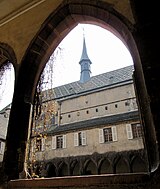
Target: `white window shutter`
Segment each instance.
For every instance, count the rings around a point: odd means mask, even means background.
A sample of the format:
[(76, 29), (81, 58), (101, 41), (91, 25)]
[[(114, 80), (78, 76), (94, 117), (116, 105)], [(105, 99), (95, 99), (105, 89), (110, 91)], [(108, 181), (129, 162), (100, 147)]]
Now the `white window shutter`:
[(0, 140), (0, 154), (2, 154), (2, 142)]
[(56, 136), (52, 136), (52, 149), (56, 149)]
[(43, 138), (41, 139), (42, 145), (42, 151), (46, 150), (45, 149), (45, 138)]
[(31, 143), (31, 152), (34, 153), (35, 152), (35, 148), (36, 144), (35, 146), (36, 141), (35, 143), (35, 138), (34, 138)]
[(5, 148), (5, 142), (2, 142), (2, 154), (4, 154)]
[(78, 146), (78, 133), (74, 133), (74, 146)]
[(82, 145), (86, 145), (86, 132), (84, 130), (82, 133)]
[(126, 124), (126, 130), (128, 139), (133, 139), (132, 129), (131, 124)]
[(99, 129), (99, 143), (104, 143), (104, 134), (103, 129)]
[(1, 142), (0, 153), (0, 154), (4, 154), (5, 147), (5, 143), (3, 142)]
[(63, 135), (63, 148), (66, 148), (66, 135)]
[(117, 141), (117, 131), (116, 126), (112, 126), (114, 127), (111, 127), (112, 133), (112, 137), (113, 141)]

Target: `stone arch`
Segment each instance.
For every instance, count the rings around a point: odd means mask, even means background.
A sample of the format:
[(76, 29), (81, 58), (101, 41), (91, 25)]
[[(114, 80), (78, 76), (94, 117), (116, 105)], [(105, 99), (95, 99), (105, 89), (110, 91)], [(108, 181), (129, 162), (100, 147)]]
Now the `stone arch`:
[(64, 161), (60, 163), (58, 169), (58, 176), (68, 176), (69, 174), (69, 169), (67, 163), (65, 163)]
[(40, 165), (38, 164), (37, 163), (34, 167), (35, 178), (36, 177), (40, 175)]
[(4, 43), (0, 43), (0, 67), (5, 63), (9, 61), (9, 62), (13, 64), (13, 67), (16, 69), (18, 67), (17, 64), (17, 59), (14, 51), (8, 44)]
[(104, 158), (100, 160), (98, 168), (98, 174), (109, 174), (113, 173), (113, 169), (111, 161), (107, 158)]
[(140, 156), (135, 156), (132, 161), (131, 164), (131, 169), (133, 173), (142, 172), (147, 172), (148, 170), (146, 166), (146, 164)]
[(45, 167), (47, 174), (46, 176), (49, 177), (56, 177), (57, 176), (56, 173), (56, 168), (54, 164), (50, 162), (51, 163), (47, 163), (46, 165), (46, 169)]
[(98, 170), (96, 165), (94, 161), (91, 159), (89, 159), (85, 161), (84, 166), (84, 175), (94, 175), (98, 174)]
[[(13, 67), (14, 71), (15, 80), (16, 82), (16, 77), (18, 73), (18, 66), (16, 56), (14, 51), (8, 44), (4, 43), (0, 43), (0, 69), (2, 69), (2, 72), (6, 70), (5, 67), (10, 67), (10, 63)], [(1, 76), (0, 74), (0, 78), (1, 80)]]
[[(8, 89), (10, 90), (12, 85), (12, 92), (11, 90), (10, 93), (10, 97), (8, 97), (6, 98), (11, 98), (9, 103), (12, 101), (13, 97), (13, 89), (16, 83), (16, 77), (18, 74), (18, 66), (16, 56), (14, 50), (13, 51), (12, 47), (5, 43), (0, 42), (0, 81), (1, 89), (0, 87), (1, 92), (0, 94), (3, 101), (6, 97), (6, 92)], [(8, 124), (10, 120), (10, 116), (12, 107), (11, 103), (10, 105), (8, 104), (3, 104), (3, 106), (10, 106), (8, 111), (9, 119), (5, 125), (6, 129), (5, 133), (3, 133), (6, 139), (6, 133), (8, 129)], [(8, 79), (5, 80), (3, 76), (6, 74), (11, 76), (13, 73), (14, 75), (15, 80), (11, 80), (12, 84), (8, 80)], [(3, 155), (3, 160), (5, 160), (5, 151)], [(6, 147), (7, 140), (5, 140), (5, 145)]]
[[(117, 12), (111, 4), (101, 1), (91, 1), (84, 1), (80, 3), (74, 0), (65, 1), (60, 5), (56, 11), (55, 11), (46, 19), (41, 28), (29, 46), (23, 59), (19, 73), (18, 82), (15, 91), (14, 106), (12, 107), (14, 114), (12, 120), (10, 124), (15, 131), (18, 126), (21, 128), (16, 132), (10, 133), (8, 138), (9, 144), (7, 147), (6, 169), (7, 175), (13, 174), (7, 178), (11, 179), (18, 178), (18, 173), (22, 171), (18, 164), (17, 156), (19, 156), (17, 149), (21, 149), (20, 151), (23, 155), (25, 151), (25, 145), (27, 138), (29, 119), (31, 108), (31, 104), (33, 103), (36, 87), (40, 76), (50, 56), (54, 51), (58, 45), (67, 34), (79, 23), (86, 23), (95, 24), (109, 30), (122, 40), (131, 53), (135, 67), (137, 80), (139, 86), (142, 90), (140, 95), (147, 97), (147, 93), (144, 81), (143, 73), (139, 55), (137, 47), (135, 43), (133, 33), (134, 35), (133, 25), (123, 16)], [(156, 157), (155, 153), (149, 153), (151, 157), (150, 158), (151, 164), (156, 168), (155, 157)], [(155, 136), (153, 135), (150, 141), (150, 146), (156, 146), (156, 141)], [(12, 144), (13, 139), (15, 134), (20, 137), (17, 137), (16, 142)], [(154, 130), (154, 126), (148, 124), (149, 130)], [(19, 161), (21, 165), (24, 163), (24, 157)], [(147, 115), (150, 113), (150, 110), (146, 110)], [(9, 156), (16, 157), (11, 160)], [(16, 162), (16, 168), (14, 162)], [(22, 142), (24, 144), (21, 146)], [(150, 151), (153, 149), (149, 149)]]
[(81, 175), (81, 169), (80, 162), (77, 160), (73, 160), (70, 165), (70, 167), (71, 171), (70, 169), (71, 175), (72, 175), (76, 176)]
[[(73, 1), (67, 2), (69, 1), (64, 1), (57, 11), (52, 13), (48, 19), (44, 22), (43, 26), (35, 38), (34, 42), (31, 43), (25, 56), (22, 63), (22, 71), (31, 71), (31, 74), (27, 74), (29, 78), (28, 78), (30, 82), (25, 87), (25, 100), (32, 103), (34, 98), (34, 93), (36, 89), (36, 85), (38, 82), (41, 73), (44, 68), (46, 63), (51, 55), (59, 44), (68, 33), (79, 23), (86, 23), (95, 24), (104, 28), (110, 31), (115, 35), (122, 40), (125, 45), (129, 48), (128, 39), (132, 40), (132, 36), (129, 30), (133, 30), (132, 24), (124, 17), (115, 11), (111, 4), (105, 3), (100, 1), (98, 6), (96, 7), (94, 2), (90, 1), (90, 3), (82, 2), (80, 6), (78, 2)], [(30, 62), (30, 66), (35, 68), (28, 70), (28, 62)], [(119, 18), (116, 16), (119, 15)]]
[(121, 173), (130, 173), (130, 168), (129, 163), (126, 158), (122, 157), (119, 157), (115, 163), (114, 165), (115, 169), (115, 172), (116, 174)]

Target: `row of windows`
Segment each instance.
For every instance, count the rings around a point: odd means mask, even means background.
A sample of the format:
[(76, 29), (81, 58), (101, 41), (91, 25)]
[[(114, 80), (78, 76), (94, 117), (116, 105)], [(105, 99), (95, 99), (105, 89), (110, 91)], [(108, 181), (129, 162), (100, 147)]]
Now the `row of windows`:
[[(130, 100), (125, 101), (125, 106), (129, 106), (130, 108), (130, 110), (138, 109), (137, 108), (136, 100), (134, 99)], [(118, 104), (117, 103), (113, 105), (115, 106), (113, 107), (118, 108)], [(99, 109), (97, 108), (96, 107), (95, 112), (99, 112)], [(104, 109), (107, 110), (108, 110), (108, 106), (105, 106)], [(86, 114), (89, 114), (89, 110), (86, 110)], [(80, 116), (80, 112), (77, 112), (77, 116)], [(71, 118), (71, 114), (68, 114), (68, 118)], [(60, 118), (62, 119), (62, 115)]]
[[(119, 140), (117, 138), (117, 131), (116, 126), (111, 126), (113, 127), (102, 128), (104, 129), (99, 129), (99, 143), (105, 143)], [(132, 139), (142, 137), (142, 127), (140, 123), (136, 123), (134, 124), (126, 124), (126, 128), (127, 134), (128, 139)], [(55, 149), (66, 148), (66, 135), (59, 135), (57, 136), (53, 136), (52, 139), (52, 149)], [(80, 131), (82, 132), (78, 132), (74, 133), (74, 146), (85, 146), (86, 144), (86, 131)], [(37, 147), (37, 151), (44, 151), (45, 141), (45, 139), (43, 138), (38, 138), (36, 142)]]

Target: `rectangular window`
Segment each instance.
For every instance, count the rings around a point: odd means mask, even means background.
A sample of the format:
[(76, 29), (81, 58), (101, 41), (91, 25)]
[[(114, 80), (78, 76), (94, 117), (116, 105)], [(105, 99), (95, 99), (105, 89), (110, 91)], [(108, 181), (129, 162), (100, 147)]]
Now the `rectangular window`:
[(63, 148), (63, 136), (57, 136), (57, 143), (56, 141), (57, 145), (57, 148)]
[(135, 123), (137, 124), (132, 124), (132, 126), (133, 138), (138, 138), (142, 137), (142, 127), (140, 123)]
[(37, 137), (39, 138), (36, 138), (36, 151), (41, 151), (42, 147), (42, 143), (41, 138)]
[(105, 143), (113, 141), (117, 141), (117, 131), (115, 126), (111, 127), (102, 129), (99, 130), (99, 142), (101, 143)]
[(107, 142), (112, 141), (112, 132), (111, 128), (105, 128), (104, 130), (103, 128), (104, 136), (104, 142)]
[(66, 148), (66, 135), (60, 135), (58, 136), (53, 136), (52, 139), (52, 149), (57, 149)]
[(78, 134), (79, 146), (83, 145), (82, 144), (82, 133), (80, 131)]
[(86, 132), (84, 131), (82, 132), (74, 133), (74, 146), (81, 146), (86, 145)]
[(142, 137), (142, 125), (140, 123), (137, 123), (133, 124), (128, 124), (127, 123), (126, 128), (128, 139), (131, 139), (138, 138)]
[(44, 151), (45, 149), (45, 139), (43, 138), (37, 137), (36, 140), (36, 151)]

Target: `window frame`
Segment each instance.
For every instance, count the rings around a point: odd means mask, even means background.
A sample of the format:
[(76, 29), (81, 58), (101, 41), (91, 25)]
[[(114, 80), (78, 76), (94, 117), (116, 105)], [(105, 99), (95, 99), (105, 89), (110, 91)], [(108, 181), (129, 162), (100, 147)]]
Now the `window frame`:
[(74, 146), (86, 146), (87, 142), (86, 144), (86, 131), (82, 131), (74, 133)]
[[(65, 149), (66, 147), (66, 135), (54, 135), (56, 136), (52, 136), (51, 143), (51, 149)], [(62, 137), (62, 140), (61, 138), (62, 142), (61, 147), (57, 147), (57, 137)]]
[[(126, 127), (127, 137), (129, 140), (132, 139), (138, 139), (143, 137), (143, 132), (141, 123), (137, 122), (137, 123), (126, 124)], [(141, 128), (140, 131), (141, 132), (139, 135), (139, 130), (138, 130), (137, 125), (140, 125), (138, 127)], [(135, 127), (135, 128), (132, 127), (136, 126)]]
[[(105, 143), (114, 142), (118, 141), (117, 133), (117, 129), (116, 126), (109, 126), (111, 127), (107, 127), (99, 129), (99, 143)], [(111, 131), (112, 136), (112, 140), (105, 141), (105, 133), (104, 133), (106, 129), (110, 129)]]
[[(45, 150), (45, 138), (41, 137), (37, 137), (35, 142), (36, 148), (37, 149), (36, 152), (40, 152)], [(39, 148), (38, 146), (39, 144)], [(32, 149), (32, 151), (33, 151), (33, 150)]]

